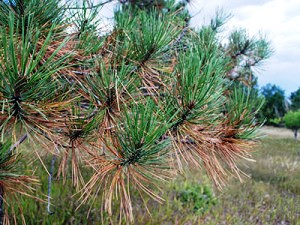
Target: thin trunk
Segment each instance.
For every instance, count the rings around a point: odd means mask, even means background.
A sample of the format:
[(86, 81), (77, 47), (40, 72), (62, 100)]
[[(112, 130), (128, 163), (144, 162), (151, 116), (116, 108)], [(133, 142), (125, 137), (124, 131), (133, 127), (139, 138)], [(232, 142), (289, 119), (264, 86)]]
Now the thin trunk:
[(54, 166), (56, 158), (56, 157), (57, 156), (53, 155), (51, 163), (51, 165), (48, 178), (48, 192), (47, 197), (48, 201), (47, 208), (47, 212), (51, 215), (55, 213), (50, 210), (51, 204), (51, 191), (53, 176)]
[(299, 129), (294, 129), (294, 137), (297, 141), (298, 130)]

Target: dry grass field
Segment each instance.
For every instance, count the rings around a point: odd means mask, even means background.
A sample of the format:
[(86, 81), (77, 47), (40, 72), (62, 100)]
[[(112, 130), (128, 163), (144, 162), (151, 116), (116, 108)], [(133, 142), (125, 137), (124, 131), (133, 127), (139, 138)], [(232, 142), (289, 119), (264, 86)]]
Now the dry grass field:
[(263, 126), (260, 130), (260, 135), (263, 135), (270, 138), (294, 138), (294, 134), (293, 134), (292, 130), (286, 128), (276, 127), (267, 126)]
[[(221, 191), (214, 189), (205, 174), (193, 172), (180, 176), (172, 182), (163, 184), (162, 193), (160, 193), (165, 200), (164, 204), (159, 204), (147, 197), (143, 201), (138, 197), (138, 193), (133, 192), (132, 198), (135, 203), (135, 224), (146, 225), (190, 225), (194, 224), (223, 225), (300, 225), (300, 141), (294, 141), (292, 131), (283, 128), (263, 127), (260, 131), (261, 138), (253, 152), (253, 157), (257, 162), (241, 162), (240, 167), (250, 178), (245, 177), (242, 183), (233, 178), (228, 180), (228, 185)], [(94, 205), (85, 204), (76, 210), (79, 203), (74, 196), (75, 192), (70, 181), (65, 185), (58, 180), (53, 183), (52, 194), (52, 203), (51, 210), (55, 213), (51, 215), (47, 213), (45, 202), (38, 202), (32, 199), (20, 197), (17, 202), (22, 205), (24, 217), (28, 224), (54, 225), (105, 224), (116, 224), (119, 219), (116, 215), (110, 218), (106, 215), (101, 218), (100, 208), (101, 202), (101, 196), (95, 201)], [(35, 191), (36, 195), (41, 196), (47, 194), (47, 175), (40, 164), (36, 164), (36, 172), (41, 178), (41, 186)], [(52, 157), (45, 156), (46, 165), (50, 165)], [(17, 216), (17, 224), (22, 224), (22, 217)], [(84, 176), (88, 176), (90, 171), (85, 171)], [(29, 163), (24, 162), (24, 170)], [(147, 213), (146, 204), (151, 214)], [(91, 209), (88, 218), (86, 213)], [(114, 210), (118, 211), (118, 204)], [(122, 220), (120, 224), (127, 224)]]

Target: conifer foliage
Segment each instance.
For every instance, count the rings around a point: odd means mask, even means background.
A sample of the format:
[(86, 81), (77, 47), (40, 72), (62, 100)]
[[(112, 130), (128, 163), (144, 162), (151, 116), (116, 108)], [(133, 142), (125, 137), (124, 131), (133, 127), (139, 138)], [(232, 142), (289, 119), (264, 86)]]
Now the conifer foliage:
[[(160, 183), (171, 179), (188, 167), (204, 169), (218, 187), (223, 188), (227, 177), (232, 174), (240, 178), (240, 171), (236, 165), (238, 159), (250, 158), (249, 151), (256, 127), (255, 116), (261, 104), (260, 100), (255, 98), (248, 81), (239, 84), (241, 76), (232, 86), (233, 74), (241, 64), (240, 55), (256, 52), (252, 67), (269, 56), (270, 47), (266, 39), (246, 40), (236, 32), (231, 35), (229, 45), (223, 46), (218, 34), (227, 17), (218, 15), (209, 25), (204, 25), (198, 30), (188, 27), (190, 17), (186, 8), (187, 2), (163, 1), (119, 1), (119, 9), (115, 12), (113, 29), (109, 33), (100, 35), (101, 20), (98, 13), (103, 4), (93, 4), (88, 0), (79, 5), (76, 1), (63, 6), (63, 2), (56, 0), (11, 0), (0, 2), (0, 101), (1, 105), (0, 128), (2, 141), (17, 141), (25, 134), (29, 141), (49, 149), (60, 161), (58, 172), (65, 180), (70, 172), (74, 186), (79, 191), (81, 203), (93, 202), (94, 198), (103, 198), (102, 210), (112, 215), (112, 204), (120, 204), (120, 213), (129, 222), (133, 222), (131, 191), (138, 190), (141, 196), (148, 195), (160, 202), (164, 201), (157, 193)], [(14, 144), (8, 152), (1, 148), (0, 157), (0, 179), (1, 209), (5, 208), (3, 201), (10, 187), (12, 178), (4, 172), (11, 163), (11, 157), (17, 152)], [(13, 180), (20, 180), (20, 184), (31, 187), (30, 181), (36, 182), (36, 178), (14, 175)], [(92, 177), (82, 177), (81, 167), (90, 167), (93, 171)], [(16, 192), (27, 193), (22, 188)]]

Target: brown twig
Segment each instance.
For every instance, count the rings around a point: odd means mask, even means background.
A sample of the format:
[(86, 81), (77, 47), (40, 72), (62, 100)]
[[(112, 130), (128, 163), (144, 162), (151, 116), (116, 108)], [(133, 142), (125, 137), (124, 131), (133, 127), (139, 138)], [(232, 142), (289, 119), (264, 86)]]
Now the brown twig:
[(16, 143), (11, 146), (8, 153), (9, 153), (9, 154), (13, 152), (14, 150), (15, 149), (21, 144), (28, 138), (28, 133), (27, 133), (23, 135)]

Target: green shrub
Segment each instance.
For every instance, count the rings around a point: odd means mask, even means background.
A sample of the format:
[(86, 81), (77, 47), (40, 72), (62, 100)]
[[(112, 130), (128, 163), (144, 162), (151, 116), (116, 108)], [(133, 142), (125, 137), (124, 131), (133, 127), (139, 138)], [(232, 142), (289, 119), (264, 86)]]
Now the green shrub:
[(296, 111), (291, 111), (287, 113), (284, 117), (284, 121), (287, 128), (291, 129), (295, 132), (294, 133), (295, 138), (297, 138), (297, 134), (298, 130), (300, 127), (300, 110)]
[(287, 113), (284, 117), (284, 121), (287, 128), (292, 128), (290, 129), (299, 128), (300, 126), (300, 110), (296, 111), (291, 111)]
[(198, 184), (196, 185), (190, 185), (186, 186), (184, 191), (180, 192), (179, 198), (182, 203), (187, 206), (193, 206), (193, 210), (198, 214), (202, 214), (208, 211), (212, 206), (216, 204), (216, 199), (213, 192), (212, 191), (208, 186), (203, 186)]
[(282, 118), (278, 117), (276, 118), (274, 118), (269, 120), (269, 124), (276, 127), (283, 127), (284, 126), (284, 122)]

